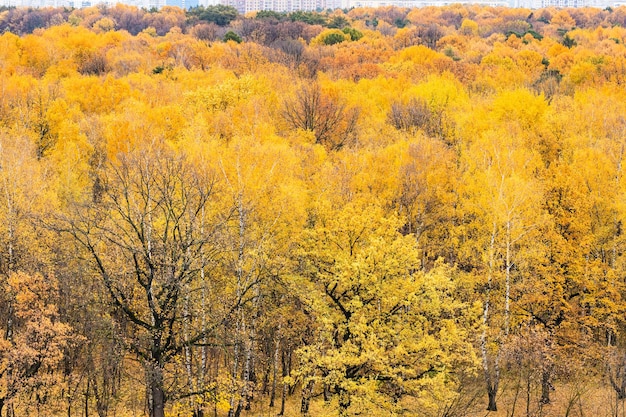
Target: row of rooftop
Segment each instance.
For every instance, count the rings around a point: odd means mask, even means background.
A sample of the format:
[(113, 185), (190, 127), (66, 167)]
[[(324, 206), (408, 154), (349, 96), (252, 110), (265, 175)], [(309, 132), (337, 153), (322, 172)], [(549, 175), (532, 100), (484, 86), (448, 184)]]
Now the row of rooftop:
[(240, 14), (262, 10), (267, 10), (279, 12), (310, 11), (333, 9), (345, 9), (365, 7), (377, 7), (392, 6), (408, 8), (434, 6), (445, 6), (453, 4), (476, 4), (495, 7), (517, 7), (535, 9), (549, 7), (569, 8), (590, 7), (606, 8), (620, 6), (625, 0), (620, 0), (621, 4), (610, 0), (121, 0), (0, 0), (0, 5), (16, 7), (31, 7), (35, 8), (52, 7), (60, 7), (81, 8), (99, 5), (113, 6), (120, 3), (147, 9), (159, 9), (165, 6), (174, 6), (186, 9), (199, 6), (227, 5), (236, 8)]

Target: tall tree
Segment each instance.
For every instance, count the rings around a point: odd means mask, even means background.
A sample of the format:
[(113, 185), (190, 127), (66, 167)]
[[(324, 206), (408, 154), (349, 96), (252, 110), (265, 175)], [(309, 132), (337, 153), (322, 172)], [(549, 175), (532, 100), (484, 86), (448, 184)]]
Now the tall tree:
[(300, 278), (294, 284), (300, 297), (320, 324), (315, 339), (299, 351), (301, 360), (299, 371), (303, 381), (303, 412), (308, 414), (308, 405), (316, 383), (326, 398), (337, 395), (340, 417), (362, 410), (376, 410), (381, 413), (393, 413), (406, 406), (406, 398), (419, 398), (421, 408), (433, 406), (425, 392), (431, 389), (444, 397), (454, 386), (455, 377), (448, 371), (472, 365), (472, 349), (464, 332), (454, 322), (464, 322), (468, 307), (454, 297), (456, 283), (454, 270), (440, 263), (427, 275), (420, 271), (419, 252), (412, 236), (403, 236), (398, 231), (401, 223), (391, 214), (387, 216), (376, 205), (359, 200), (346, 202), (343, 207), (334, 209), (323, 203), (313, 211), (310, 227), (304, 232), (300, 256)]
[(493, 125), (506, 127), (500, 129), (489, 128), (477, 134), (464, 150), (462, 160), (465, 167), (464, 187), (462, 191), (463, 222), (459, 230), (461, 265), (477, 274), (479, 285), (477, 291), (481, 294), (483, 301), (482, 330), (478, 341), (480, 348), (484, 375), (488, 397), (487, 411), (497, 411), (497, 396), (500, 384), (503, 347), (516, 325), (512, 315), (515, 283), (530, 275), (529, 262), (537, 250), (538, 233), (546, 218), (541, 209), (542, 187), (535, 174), (541, 170), (542, 161), (538, 153), (527, 147), (523, 139), (524, 128), (517, 125), (527, 123), (530, 116), (522, 114), (510, 120), (510, 113), (502, 113), (512, 105), (512, 97), (529, 102), (523, 112), (540, 115), (545, 106), (541, 98), (534, 98), (525, 92), (505, 93), (497, 99), (494, 113), (484, 116), (500, 119)]
[(72, 235), (86, 253), (94, 272), (101, 278), (113, 306), (127, 323), (123, 334), (127, 347), (138, 357), (145, 369), (148, 400), (151, 417), (163, 417), (167, 399), (166, 384), (166, 367), (174, 362), (187, 346), (198, 344), (214, 334), (217, 329), (246, 297), (249, 287), (243, 288), (235, 295), (223, 301), (225, 310), (213, 317), (211, 322), (202, 328), (189, 328), (182, 332), (183, 322), (191, 312), (183, 306), (191, 288), (205, 285), (200, 279), (210, 280), (202, 271), (218, 258), (221, 249), (215, 238), (230, 215), (230, 210), (222, 211), (216, 202), (217, 189), (215, 176), (207, 167), (195, 166), (183, 156), (156, 145), (150, 151), (139, 149), (108, 164), (90, 200), (76, 204), (76, 216), (65, 218), (59, 223), (61, 228)]
[(44, 173), (37, 159), (36, 146), (25, 132), (18, 129), (8, 132), (3, 129), (0, 133), (0, 284), (1, 291), (0, 302), (0, 415), (4, 408), (10, 417), (14, 414), (13, 400), (24, 394), (30, 394), (37, 398), (43, 399), (48, 388), (56, 383), (54, 374), (63, 356), (64, 349), (68, 345), (70, 328), (60, 320), (56, 304), (58, 295), (55, 276), (48, 264), (51, 242), (49, 234), (36, 228), (33, 218), (39, 214), (43, 204), (47, 203)]

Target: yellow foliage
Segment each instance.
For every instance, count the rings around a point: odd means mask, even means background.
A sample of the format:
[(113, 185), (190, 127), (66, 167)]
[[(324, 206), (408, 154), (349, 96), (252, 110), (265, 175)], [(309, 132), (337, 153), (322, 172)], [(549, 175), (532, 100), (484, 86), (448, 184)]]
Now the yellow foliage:
[[(29, 403), (52, 392), (48, 401), (72, 405), (84, 394), (93, 415), (102, 363), (147, 343), (169, 300), (155, 308), (139, 296), (162, 295), (168, 285), (176, 291), (170, 346), (163, 370), (169, 388), (189, 400), (170, 400), (167, 415), (231, 411), (263, 385), (314, 396), (310, 415), (360, 414), (433, 416), (454, 413), (453, 406), (467, 401), (464, 383), (484, 391), (483, 376), (500, 364), (498, 399), (507, 397), (517, 385), (537, 408), (543, 380), (562, 383), (576, 373), (592, 379), (603, 373), (618, 378), (618, 360), (624, 349), (624, 272), (626, 268), (626, 177), (623, 172), (626, 126), (626, 34), (623, 11), (497, 9), (472, 4), (406, 10), (390, 7), (351, 10), (346, 14), (365, 36), (355, 43), (342, 31), (285, 20), (237, 19), (231, 27), (249, 35), (243, 44), (212, 42), (219, 29), (203, 22), (204, 35), (184, 11), (170, 7), (153, 13), (124, 6), (59, 12), (50, 23), (69, 15), (69, 21), (20, 36), (7, 32), (0, 35), (0, 293), (0, 316), (15, 307), (15, 339), (0, 336), (0, 400), (7, 394), (9, 363), (36, 357), (47, 333), (49, 369), (20, 388), (24, 416), (35, 408)], [(287, 122), (286, 110), (302, 91), (318, 92), (299, 104), (352, 112), (331, 126), (353, 128), (341, 146), (323, 146), (312, 124)], [(144, 400), (149, 364), (139, 353), (123, 365), (116, 415), (127, 415)], [(163, 254), (185, 247), (185, 239), (165, 250), (150, 238), (128, 251), (128, 241), (167, 230), (179, 238), (194, 229), (203, 243), (171, 260)], [(180, 186), (164, 198), (154, 198), (169, 176), (192, 185), (211, 178), (209, 202), (198, 217), (188, 205), (197, 190)], [(114, 194), (124, 162), (142, 153), (150, 168), (145, 173), (131, 163), (127, 168), (134, 195), (126, 208), (110, 209), (125, 193)], [(70, 328), (61, 323), (89, 321), (80, 331), (94, 336), (59, 368)], [(191, 278), (182, 286), (175, 280), (145, 292), (150, 271), (159, 269), (159, 280), (178, 267)], [(85, 263), (89, 251), (102, 251), (117, 281), (110, 289), (97, 261)], [(17, 26), (12, 9), (1, 13), (2, 24)], [(116, 30), (116, 25), (136, 23), (138, 35)], [(184, 159), (189, 175), (179, 177), (174, 165)], [(244, 365), (254, 368), (258, 383), (245, 379)], [(518, 350), (524, 340), (540, 345), (542, 350)], [(193, 342), (184, 339), (205, 327), (211, 330)], [(135, 229), (118, 227), (139, 213)], [(40, 403), (42, 414), (56, 414), (54, 406)], [(105, 313), (115, 295), (127, 297)], [(73, 305), (77, 292), (91, 305)], [(581, 357), (590, 373), (570, 358)], [(480, 355), (484, 372), (475, 372)], [(343, 11), (320, 16), (344, 17)], [(93, 235), (97, 222), (107, 225)], [(261, 40), (254, 32), (268, 28)]]
[(212, 87), (199, 89), (192, 92), (188, 92), (185, 96), (188, 105), (194, 106), (198, 109), (212, 112), (223, 111), (243, 100), (247, 99), (253, 92), (254, 82), (250, 75), (242, 78), (236, 78), (223, 82), (216, 86)]
[(130, 86), (127, 81), (115, 79), (114, 77), (108, 76), (103, 79), (91, 76), (87, 77), (64, 79), (62, 82), (68, 96), (78, 104), (82, 112), (87, 113), (107, 113), (113, 111), (126, 100), (132, 96)]
[(598, 72), (596, 66), (589, 62), (580, 62), (573, 65), (569, 70), (569, 81), (577, 86), (582, 85), (588, 84), (594, 81), (595, 77), (593, 76)]
[(461, 24), (460, 33), (470, 36), (474, 36), (478, 35), (478, 24), (474, 21), (470, 19), (464, 19)]

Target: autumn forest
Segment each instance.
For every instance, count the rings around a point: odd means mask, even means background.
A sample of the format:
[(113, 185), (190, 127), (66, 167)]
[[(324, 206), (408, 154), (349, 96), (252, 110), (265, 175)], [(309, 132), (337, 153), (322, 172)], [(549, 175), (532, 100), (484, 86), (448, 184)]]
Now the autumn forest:
[(379, 416), (451, 417), (474, 416), (625, 416), (626, 412), (626, 177), (626, 9), (511, 9), (474, 6), (356, 9), (343, 11), (239, 14), (230, 7), (146, 10), (121, 5), (78, 10), (0, 8), (0, 416), (136, 417)]

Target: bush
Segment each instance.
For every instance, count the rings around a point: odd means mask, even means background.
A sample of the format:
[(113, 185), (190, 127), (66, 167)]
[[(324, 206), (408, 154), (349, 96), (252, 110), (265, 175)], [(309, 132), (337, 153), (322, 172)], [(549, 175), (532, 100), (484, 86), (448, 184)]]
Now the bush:
[(311, 45), (332, 45), (340, 43), (350, 39), (349, 35), (347, 35), (338, 29), (327, 29), (311, 41)]
[(242, 38), (239, 35), (232, 31), (228, 31), (224, 36), (223, 41), (225, 42), (229, 41), (233, 41), (237, 43), (241, 43), (242, 42)]
[(349, 35), (352, 41), (356, 41), (362, 38), (364, 34), (356, 29), (350, 27), (346, 27), (342, 29), (343, 33)]

